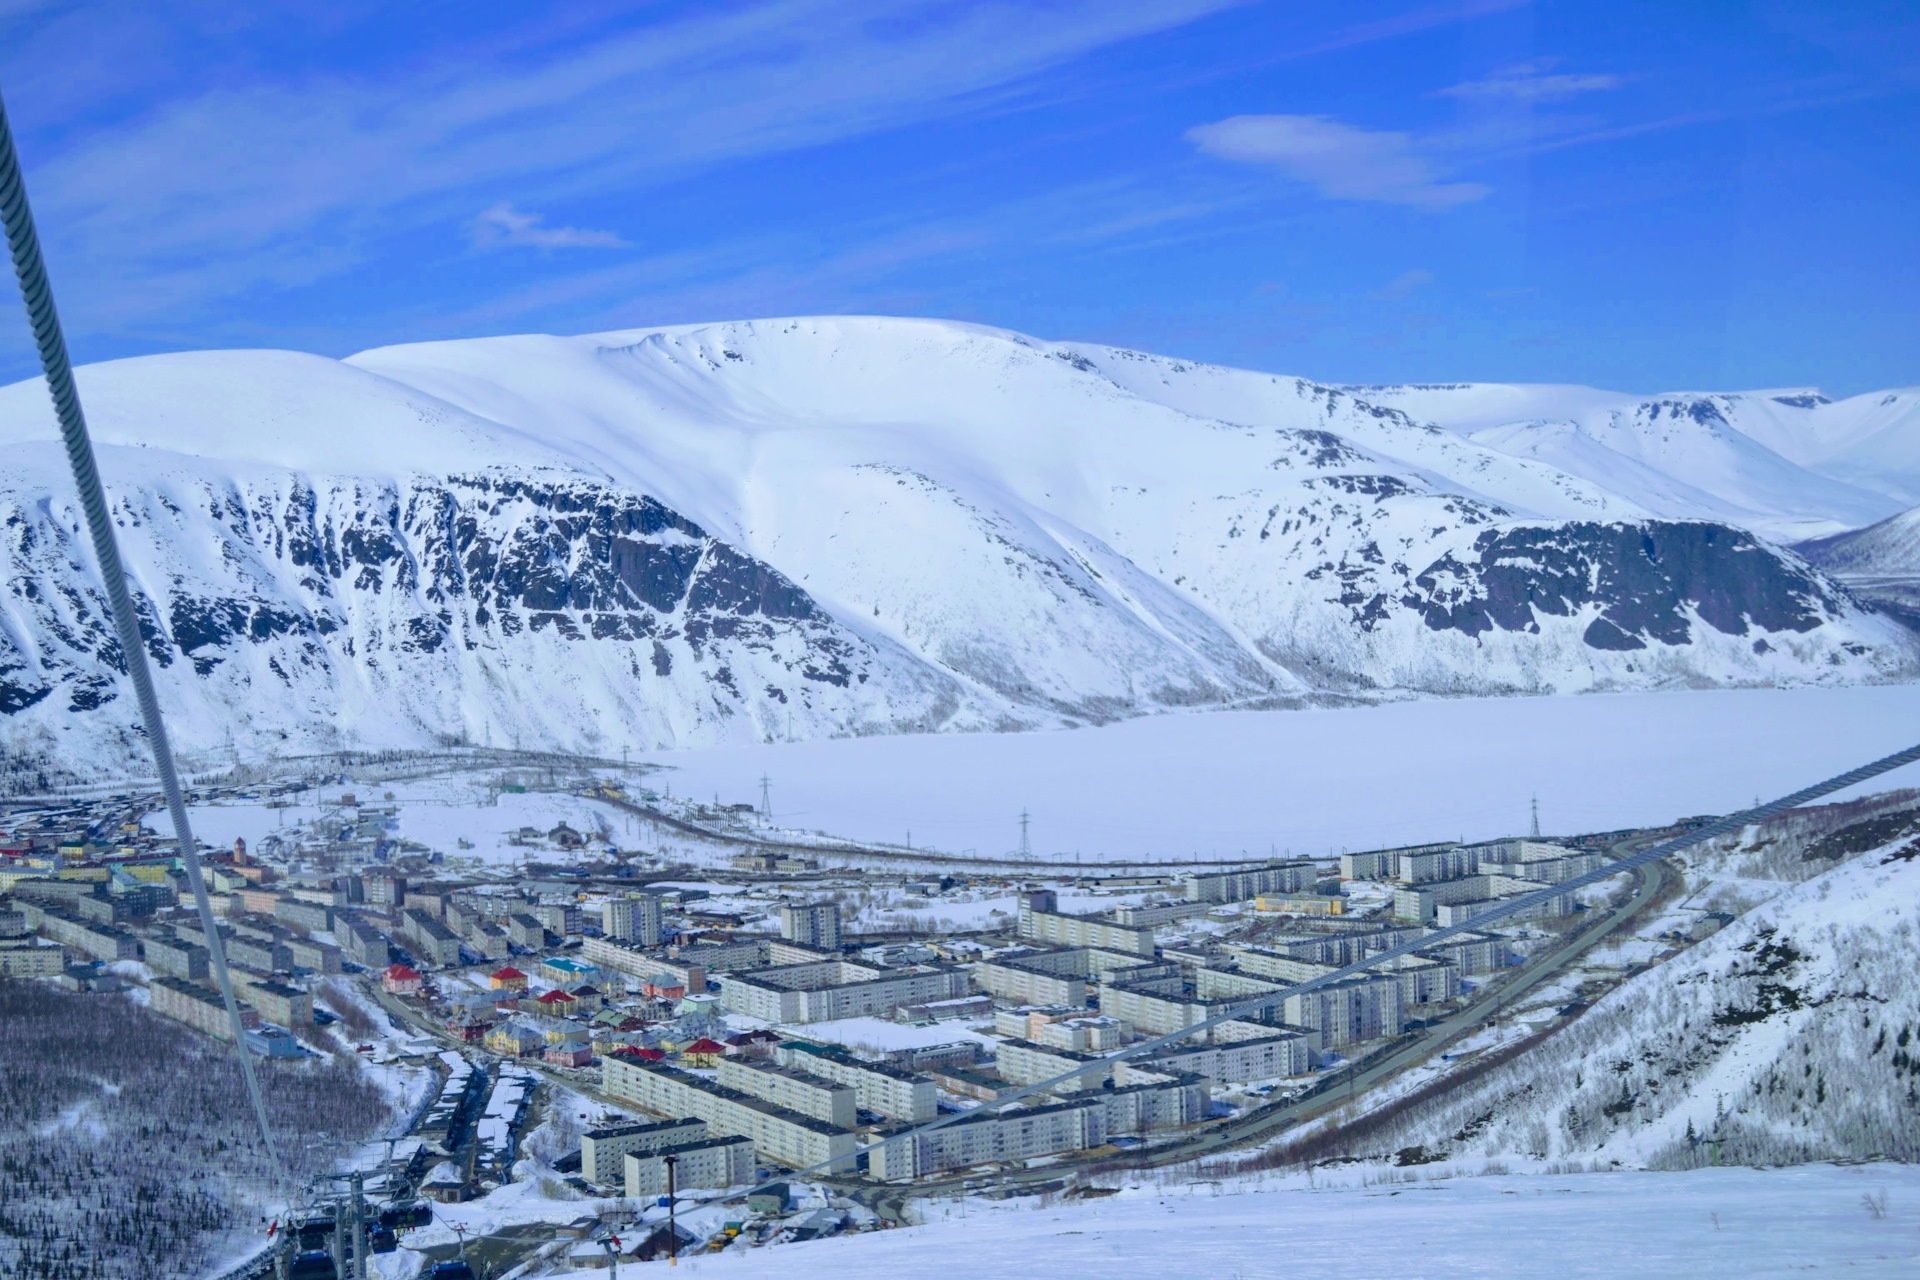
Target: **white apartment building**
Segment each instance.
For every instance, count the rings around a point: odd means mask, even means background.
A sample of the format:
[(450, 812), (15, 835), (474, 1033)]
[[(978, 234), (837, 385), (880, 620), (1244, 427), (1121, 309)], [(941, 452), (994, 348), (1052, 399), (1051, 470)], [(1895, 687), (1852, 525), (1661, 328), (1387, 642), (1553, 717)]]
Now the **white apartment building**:
[(624, 1176), (624, 1159), (630, 1153), (647, 1152), (703, 1140), (706, 1136), (706, 1123), (698, 1118), (688, 1117), (653, 1123), (629, 1123), (590, 1130), (581, 1138), (582, 1174), (583, 1180), (598, 1186), (618, 1186)]
[(783, 904), (779, 912), (781, 937), (786, 940), (837, 952), (841, 944), (841, 924), (838, 904), (829, 903)]
[(893, 1119), (922, 1123), (937, 1117), (937, 1086), (930, 1077), (907, 1072), (886, 1064), (863, 1061), (838, 1045), (818, 1045), (801, 1039), (782, 1042), (775, 1051), (779, 1064), (854, 1088), (857, 1108)]
[(645, 1201), (668, 1191), (668, 1160), (673, 1159), (673, 1185), (676, 1193), (682, 1189), (727, 1188), (753, 1184), (756, 1157), (750, 1139), (741, 1136), (704, 1139), (662, 1149), (628, 1153), (623, 1159), (624, 1191), (628, 1198)]
[(857, 1125), (857, 1097), (855, 1088), (800, 1070), (753, 1059), (721, 1058), (716, 1062), (718, 1082), (725, 1086), (841, 1128), (852, 1129)]
[(636, 1061), (615, 1055), (603, 1059), (603, 1088), (610, 1094), (653, 1113), (671, 1117), (694, 1116), (707, 1122), (713, 1135), (749, 1137), (755, 1150), (768, 1159), (796, 1168), (834, 1161), (832, 1172), (851, 1170), (857, 1143), (852, 1132), (677, 1069)]

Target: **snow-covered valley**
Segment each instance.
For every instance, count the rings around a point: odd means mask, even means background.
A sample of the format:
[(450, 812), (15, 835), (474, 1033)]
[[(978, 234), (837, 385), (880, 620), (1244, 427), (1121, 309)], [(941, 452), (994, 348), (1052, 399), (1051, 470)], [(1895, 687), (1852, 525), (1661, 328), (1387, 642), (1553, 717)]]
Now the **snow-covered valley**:
[[(898, 733), (1071, 727), (1172, 710), (1316, 706), (1428, 696), (1884, 683), (1920, 674), (1916, 636), (1780, 545), (1889, 517), (1911, 500), (1894, 455), (1916, 398), (1905, 392), (1832, 403), (1810, 392), (1638, 397), (1556, 387), (1341, 387), (935, 321), (838, 318), (747, 322), (569, 338), (515, 337), (377, 349), (342, 362), (285, 352), (196, 352), (87, 367), (79, 373), (174, 732), (188, 752), (257, 755), (463, 742), (601, 753)], [(142, 750), (40, 383), (0, 388), (6, 592), (0, 618), (0, 730), (11, 753), (86, 771), (138, 768)], [(1863, 480), (1875, 448), (1886, 454), (1886, 483)]]

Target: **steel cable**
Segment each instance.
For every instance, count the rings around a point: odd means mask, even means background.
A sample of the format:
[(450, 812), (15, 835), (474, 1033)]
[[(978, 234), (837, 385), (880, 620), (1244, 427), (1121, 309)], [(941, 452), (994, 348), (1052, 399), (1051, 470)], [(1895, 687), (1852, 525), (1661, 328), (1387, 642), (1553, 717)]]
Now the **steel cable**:
[(227, 1012), (235, 1048), (277, 1187), (285, 1188), (285, 1173), (246, 1040), (240, 1011), (205, 882), (162, 715), (154, 691), (146, 650), (124, 569), (34, 223), (4, 101), (0, 99), (0, 220), (4, 220), (7, 241), (87, 524), (123, 660), (135, 694), (207, 944), (209, 960)]

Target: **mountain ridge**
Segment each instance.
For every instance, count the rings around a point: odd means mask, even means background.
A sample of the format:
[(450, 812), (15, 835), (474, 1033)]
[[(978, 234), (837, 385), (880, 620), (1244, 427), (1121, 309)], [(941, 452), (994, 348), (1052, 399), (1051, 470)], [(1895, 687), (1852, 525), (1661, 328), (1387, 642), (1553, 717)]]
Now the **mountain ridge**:
[[(1665, 516), (1594, 481), (1341, 387), (940, 322), (841, 317), (727, 323), (565, 338), (538, 335), (375, 349), (338, 362), (291, 352), (188, 353), (85, 367), (78, 372), (169, 712), (189, 749), (239, 739), (262, 751), (466, 741), (604, 751), (840, 734), (1069, 726), (1162, 711), (1410, 696), (1906, 680), (1920, 672), (1915, 637), (1749, 527), (1689, 513)], [(0, 738), (9, 748), (125, 763), (138, 754), (90, 559), (79, 539), (40, 385), (0, 387), (0, 561)]]

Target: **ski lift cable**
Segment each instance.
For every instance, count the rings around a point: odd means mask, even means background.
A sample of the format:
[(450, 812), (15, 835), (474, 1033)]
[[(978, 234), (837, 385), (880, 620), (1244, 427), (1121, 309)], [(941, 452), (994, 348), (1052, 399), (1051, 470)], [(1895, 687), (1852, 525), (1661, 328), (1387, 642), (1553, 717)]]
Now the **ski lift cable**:
[(134, 690), (208, 948), (210, 961), (228, 1016), (234, 1044), (276, 1184), (284, 1186), (286, 1171), (273, 1135), (245, 1036), (239, 1008), (207, 890), (162, 715), (156, 698), (139, 621), (126, 582), (126, 576), (37, 235), (4, 101), (0, 101), (0, 216), (90, 534), (123, 659)]
[[(970, 1118), (998, 1112), (1013, 1104), (1094, 1072), (1110, 1071), (1115, 1064), (1176, 1044), (1223, 1023), (1259, 1014), (1294, 996), (1322, 989), (1375, 967), (1548, 902), (1559, 897), (1667, 857), (1920, 760), (1919, 743), (1780, 798), (1718, 819), (1678, 836), (1559, 883), (1523, 894), (1463, 923), (1446, 926), (1308, 980), (1279, 987), (1184, 1028), (1146, 1040), (1048, 1079), (1022, 1086), (976, 1108), (946, 1115), (860, 1149), (868, 1155)], [(851, 1158), (844, 1155), (794, 1170), (792, 1178), (839, 1171)], [(707, 1203), (724, 1204), (745, 1196), (737, 1193)]]

